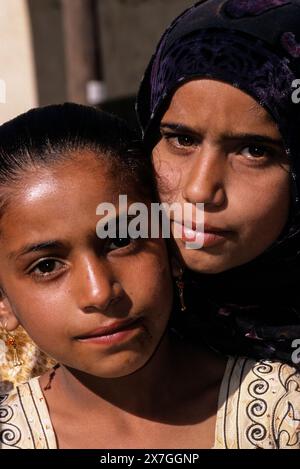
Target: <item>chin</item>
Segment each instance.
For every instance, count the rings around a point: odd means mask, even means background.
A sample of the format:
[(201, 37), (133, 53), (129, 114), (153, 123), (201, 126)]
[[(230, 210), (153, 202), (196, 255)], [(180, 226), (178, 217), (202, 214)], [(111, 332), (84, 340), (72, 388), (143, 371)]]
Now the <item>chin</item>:
[(95, 370), (91, 370), (89, 373), (100, 378), (108, 379), (112, 379), (123, 378), (131, 375), (137, 372), (144, 367), (144, 365), (148, 362), (148, 358), (143, 360), (141, 356), (139, 358), (131, 361), (127, 360), (125, 362), (121, 361), (120, 363), (108, 363), (100, 368)]
[(225, 259), (220, 256), (214, 256), (199, 250), (200, 251), (189, 251), (189, 253), (185, 250), (182, 254), (184, 262), (187, 268), (191, 270), (199, 273), (208, 274), (216, 274), (221, 273), (230, 269), (238, 265), (231, 261), (225, 258)]

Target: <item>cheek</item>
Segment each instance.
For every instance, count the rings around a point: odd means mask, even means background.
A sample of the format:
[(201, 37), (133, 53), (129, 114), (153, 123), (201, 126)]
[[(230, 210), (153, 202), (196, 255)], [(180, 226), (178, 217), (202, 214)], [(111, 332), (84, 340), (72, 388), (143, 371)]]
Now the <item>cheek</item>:
[(245, 184), (241, 186), (239, 191), (236, 190), (235, 195), (231, 200), (235, 200), (236, 211), (239, 215), (240, 220), (246, 231), (250, 232), (259, 229), (260, 233), (259, 236), (263, 237), (264, 235), (277, 237), (284, 227), (287, 222), (290, 204), (290, 179), (289, 174), (279, 167), (268, 176), (257, 178), (255, 182), (253, 178), (253, 184)]
[(123, 284), (125, 289), (127, 283), (127, 290), (133, 304), (133, 308), (136, 312), (146, 310), (153, 316), (158, 316), (167, 317), (170, 313), (172, 302), (172, 284), (168, 258), (167, 257), (166, 249), (164, 247), (159, 256), (154, 254), (142, 253), (140, 258), (136, 265), (133, 261), (130, 268), (130, 281), (124, 279)]
[(183, 180), (183, 175), (184, 173), (182, 163), (180, 164), (176, 163), (173, 158), (166, 158), (161, 150), (158, 148), (154, 150), (152, 157), (152, 161), (154, 168), (156, 178), (157, 186), (160, 197), (162, 201), (173, 201), (177, 199), (184, 181)]
[(15, 300), (10, 301), (15, 315), (21, 324), (28, 333), (31, 338), (43, 349), (47, 349), (49, 337), (51, 337), (51, 342), (55, 337), (59, 342), (59, 337), (63, 335), (66, 328), (66, 314), (70, 309), (70, 303), (64, 292), (59, 293), (59, 291), (54, 292), (50, 292), (45, 289), (45, 293), (40, 292), (33, 295), (28, 295), (24, 292), (20, 291)]

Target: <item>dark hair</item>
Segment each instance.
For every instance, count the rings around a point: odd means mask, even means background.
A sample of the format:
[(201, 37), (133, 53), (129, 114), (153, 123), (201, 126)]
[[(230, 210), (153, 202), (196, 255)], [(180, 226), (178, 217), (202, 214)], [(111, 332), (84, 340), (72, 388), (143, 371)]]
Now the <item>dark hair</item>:
[(115, 116), (93, 108), (71, 103), (59, 104), (33, 109), (0, 126), (0, 186), (5, 186), (21, 177), (23, 172), (33, 166), (46, 166), (69, 159), (72, 153), (85, 149), (93, 152), (98, 155), (108, 163), (121, 184), (133, 184), (138, 193), (148, 197), (152, 196), (153, 190), (152, 172), (150, 163), (134, 133), (128, 127), (126, 122)]

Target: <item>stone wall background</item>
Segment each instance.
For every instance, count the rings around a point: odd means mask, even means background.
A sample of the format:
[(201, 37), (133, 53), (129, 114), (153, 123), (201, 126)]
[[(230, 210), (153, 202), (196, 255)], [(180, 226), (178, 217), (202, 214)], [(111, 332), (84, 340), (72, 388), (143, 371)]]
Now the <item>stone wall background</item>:
[[(149, 61), (161, 34), (174, 17), (193, 4), (195, 0), (0, 0), (0, 123), (34, 106), (71, 101), (87, 104), (97, 105), (117, 113), (131, 121), (134, 121), (134, 98), (146, 66)], [(6, 84), (6, 101), (2, 103), (3, 91), (3, 84)], [(100, 98), (97, 103), (97, 85)]]
[(107, 85), (108, 98), (113, 98), (135, 94), (145, 68), (162, 33), (172, 20), (182, 11), (195, 3), (193, 0), (99, 0), (99, 14), (101, 37), (103, 54), (104, 78)]

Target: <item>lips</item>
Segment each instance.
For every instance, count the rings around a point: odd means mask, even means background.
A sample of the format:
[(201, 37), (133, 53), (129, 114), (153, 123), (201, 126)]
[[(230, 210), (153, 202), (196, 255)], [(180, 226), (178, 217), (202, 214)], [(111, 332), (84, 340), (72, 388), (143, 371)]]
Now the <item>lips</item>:
[(196, 222), (192, 221), (187, 221), (186, 226), (187, 226), (192, 229), (192, 230), (197, 231), (204, 229), (204, 232), (207, 233), (222, 233), (229, 232), (229, 230), (222, 228), (216, 227), (212, 225), (210, 225), (206, 223), (205, 223), (203, 227), (203, 224), (197, 224)]
[(131, 318), (127, 320), (121, 321), (115, 321), (109, 324), (75, 337), (75, 339), (80, 340), (86, 340), (95, 338), (99, 338), (113, 335), (123, 331), (129, 330), (138, 326), (142, 320), (140, 316), (139, 318)]
[(222, 243), (226, 241), (232, 232), (221, 228), (206, 224), (199, 227), (195, 222), (187, 222), (185, 226), (178, 222), (173, 220), (173, 222), (179, 224), (181, 229), (181, 233), (180, 236), (174, 236), (180, 238), (183, 242), (187, 243), (187, 247), (191, 249), (199, 249), (205, 247), (211, 247)]

